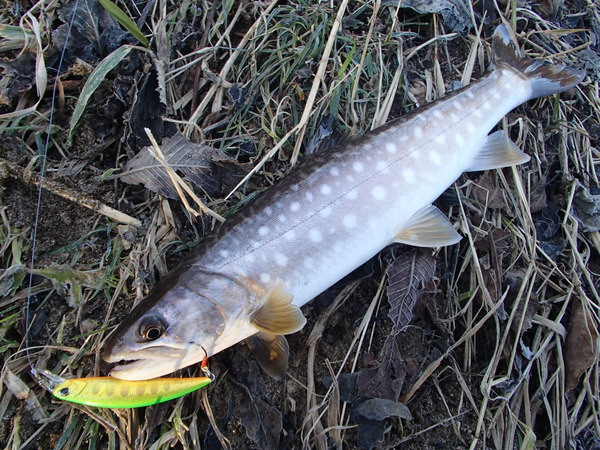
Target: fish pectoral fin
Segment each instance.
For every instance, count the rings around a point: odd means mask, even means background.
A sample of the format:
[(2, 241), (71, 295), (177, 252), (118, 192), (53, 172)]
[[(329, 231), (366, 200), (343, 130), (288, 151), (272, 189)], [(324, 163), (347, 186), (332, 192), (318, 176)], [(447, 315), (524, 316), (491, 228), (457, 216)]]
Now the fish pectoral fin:
[(395, 236), (394, 242), (406, 244), (419, 247), (437, 247), (455, 244), (460, 241), (461, 237), (441, 211), (432, 205), (429, 205), (416, 213), (412, 218), (409, 224)]
[(262, 306), (254, 314), (250, 320), (251, 325), (257, 329), (271, 334), (282, 335), (293, 333), (301, 329), (306, 324), (306, 319), (303, 315), (299, 307), (292, 303), (293, 297), (282, 280), (278, 278), (272, 288), (267, 292)]
[(478, 153), (467, 171), (478, 171), (513, 166), (525, 163), (530, 160), (530, 156), (526, 154), (513, 143), (505, 132), (501, 130), (489, 135), (483, 147)]
[(289, 348), (287, 340), (284, 336), (272, 334), (260, 331), (245, 340), (246, 343), (260, 366), (268, 375), (277, 380), (281, 380), (287, 371), (288, 366)]

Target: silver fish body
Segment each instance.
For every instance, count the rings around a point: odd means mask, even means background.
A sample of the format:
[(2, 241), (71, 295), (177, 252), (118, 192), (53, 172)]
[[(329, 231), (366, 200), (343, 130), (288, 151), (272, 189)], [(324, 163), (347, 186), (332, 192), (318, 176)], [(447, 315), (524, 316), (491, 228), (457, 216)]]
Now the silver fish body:
[(281, 336), (298, 330), (306, 323), (299, 308), (393, 242), (433, 247), (455, 243), (461, 238), (440, 212), (430, 204), (464, 172), (509, 166), (529, 160), (501, 131), (487, 135), (505, 114), (529, 99), (566, 90), (583, 80), (584, 72), (518, 58), (506, 43), (497, 37), (494, 43), (497, 56), (494, 70), (474, 84), (430, 105), (337, 148), (312, 157), (296, 171), (226, 222), (214, 238), (208, 240), (152, 291), (117, 329), (109, 342), (104, 356), (107, 361), (135, 360), (131, 363), (116, 366), (110, 375), (125, 379), (145, 379), (160, 376), (191, 364), (250, 337), (251, 346), (267, 354), (261, 363), (276, 376), (286, 369), (287, 345)]

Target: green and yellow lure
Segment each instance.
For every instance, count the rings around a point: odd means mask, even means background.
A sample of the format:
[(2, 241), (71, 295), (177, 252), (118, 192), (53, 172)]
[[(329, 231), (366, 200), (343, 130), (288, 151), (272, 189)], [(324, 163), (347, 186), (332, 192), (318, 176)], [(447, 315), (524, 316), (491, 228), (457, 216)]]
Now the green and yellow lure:
[(152, 405), (180, 397), (188, 393), (192, 392), (209, 384), (213, 381), (213, 377), (178, 378), (158, 378), (141, 381), (127, 381), (109, 377), (99, 377), (68, 379), (63, 378), (45, 370), (34, 370), (33, 372), (43, 386), (59, 399), (74, 403), (97, 407), (117, 409), (126, 408), (133, 408)]

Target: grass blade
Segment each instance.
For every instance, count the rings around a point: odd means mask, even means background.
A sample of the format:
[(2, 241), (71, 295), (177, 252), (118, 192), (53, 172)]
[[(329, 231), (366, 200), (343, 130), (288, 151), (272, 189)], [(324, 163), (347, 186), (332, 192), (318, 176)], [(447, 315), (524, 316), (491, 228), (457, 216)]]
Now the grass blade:
[(100, 4), (128, 31), (143, 45), (148, 48), (149, 42), (142, 32), (131, 18), (118, 6), (110, 0), (99, 0)]

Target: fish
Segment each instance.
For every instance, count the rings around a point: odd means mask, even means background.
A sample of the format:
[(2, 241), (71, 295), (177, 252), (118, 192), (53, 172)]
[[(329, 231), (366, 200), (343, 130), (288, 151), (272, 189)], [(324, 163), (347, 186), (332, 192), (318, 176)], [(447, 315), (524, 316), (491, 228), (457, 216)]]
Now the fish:
[(89, 406), (116, 409), (133, 408), (153, 405), (180, 397), (210, 384), (213, 380), (212, 376), (184, 378), (155, 378), (150, 380), (132, 381), (123, 380), (112, 377), (97, 377), (66, 379), (48, 371), (32, 368), (32, 372), (38, 383), (51, 392), (55, 397), (65, 401)]
[(264, 370), (274, 378), (281, 378), (287, 369), (289, 349), (285, 336), (302, 329), (307, 321), (299, 308), (394, 242), (424, 247), (437, 247), (455, 244), (462, 238), (443, 213), (431, 204), (464, 173), (525, 164), (530, 158), (513, 143), (504, 131), (491, 132), (507, 113), (528, 100), (559, 93), (573, 88), (585, 78), (586, 71), (520, 57), (506, 27), (500, 24), (492, 38), (493, 60), (491, 70), (476, 82), (366, 134), (308, 158), (292, 173), (228, 219), (215, 234), (207, 238), (172, 271), (160, 281), (117, 327), (107, 341), (103, 358), (114, 365), (110, 376), (126, 380), (145, 380), (173, 372), (245, 340)]

